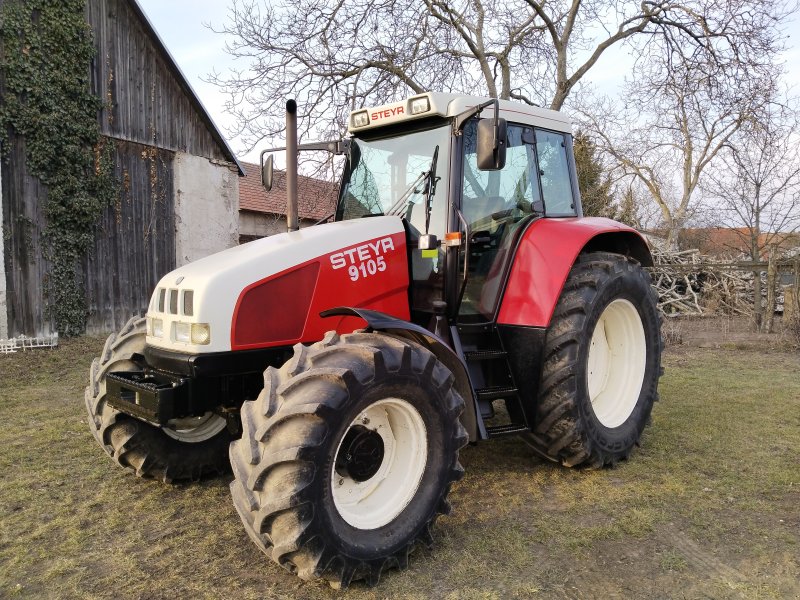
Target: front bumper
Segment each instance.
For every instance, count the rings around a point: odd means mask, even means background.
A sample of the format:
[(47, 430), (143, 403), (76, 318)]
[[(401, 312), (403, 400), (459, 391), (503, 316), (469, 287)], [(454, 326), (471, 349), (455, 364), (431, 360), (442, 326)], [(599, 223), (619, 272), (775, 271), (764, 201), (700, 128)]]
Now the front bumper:
[(136, 361), (139, 368), (135, 370), (109, 373), (106, 377), (106, 400), (110, 406), (124, 413), (162, 427), (173, 419), (200, 416), (210, 411), (227, 414), (236, 413), (246, 399), (254, 399), (263, 387), (263, 372), (268, 366), (279, 367), (291, 356), (292, 348), (273, 348), (256, 350), (189, 355), (151, 347), (147, 347), (143, 356)]
[[(166, 375), (139, 371), (108, 373), (106, 380), (107, 403), (118, 410), (143, 420), (159, 425), (164, 425), (171, 419), (188, 415), (194, 412), (192, 407), (191, 380), (183, 378), (176, 379)], [(205, 414), (205, 410), (198, 414)]]

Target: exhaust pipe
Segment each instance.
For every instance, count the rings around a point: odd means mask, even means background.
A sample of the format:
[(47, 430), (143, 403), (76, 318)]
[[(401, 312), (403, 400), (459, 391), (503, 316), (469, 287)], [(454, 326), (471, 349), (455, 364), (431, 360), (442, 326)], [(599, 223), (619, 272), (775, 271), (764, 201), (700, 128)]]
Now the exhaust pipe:
[(299, 230), (298, 219), (298, 205), (297, 182), (298, 161), (297, 124), (297, 105), (295, 100), (291, 99), (286, 102), (286, 178), (287, 200), (287, 210), (286, 214), (287, 222), (287, 230), (290, 232)]

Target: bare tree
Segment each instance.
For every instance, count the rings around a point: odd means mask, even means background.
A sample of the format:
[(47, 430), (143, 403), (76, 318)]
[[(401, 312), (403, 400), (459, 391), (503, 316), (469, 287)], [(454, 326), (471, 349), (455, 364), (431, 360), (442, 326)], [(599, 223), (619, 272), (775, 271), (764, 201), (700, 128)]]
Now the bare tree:
[(622, 110), (607, 101), (591, 113), (584, 111), (583, 115), (604, 151), (616, 161), (617, 169), (640, 185), (659, 209), (661, 226), (666, 232), (666, 246), (677, 246), (678, 234), (692, 214), (701, 183), (708, 169), (737, 133), (747, 124), (757, 121), (769, 104), (780, 72), (770, 63), (771, 57), (750, 57), (746, 63), (723, 65), (673, 45), (666, 54), (650, 57), (641, 64), (626, 87), (627, 106)]
[[(800, 229), (800, 126), (797, 112), (787, 105), (773, 104), (760, 121), (749, 123), (737, 132), (708, 179), (708, 195), (719, 199), (717, 223), (731, 227), (742, 243), (738, 247), (747, 247), (749, 258), (755, 263), (763, 261), (766, 256), (793, 238), (792, 234)], [(761, 269), (754, 269), (755, 327), (760, 330), (769, 320), (763, 318)]]
[(228, 21), (220, 31), (233, 37), (227, 51), (245, 65), (239, 70), (210, 77), (231, 96), (226, 108), (237, 117), (238, 128), (235, 132), (251, 148), (262, 139), (277, 136), (282, 128), (282, 99), (290, 95), (300, 100), (302, 131), (315, 130), (315, 135), (338, 134), (343, 130), (346, 111), (353, 106), (387, 101), (425, 90), (450, 90), (509, 99), (560, 109), (610, 47), (625, 43), (641, 56), (661, 56), (672, 47), (701, 58), (715, 69), (730, 69), (755, 57), (771, 56), (781, 42), (777, 27), (790, 9), (780, 0), (510, 0), (506, 2), (431, 0), (415, 3), (386, 0), (314, 0), (302, 3), (279, 2), (260, 5), (251, 0), (233, 0)]

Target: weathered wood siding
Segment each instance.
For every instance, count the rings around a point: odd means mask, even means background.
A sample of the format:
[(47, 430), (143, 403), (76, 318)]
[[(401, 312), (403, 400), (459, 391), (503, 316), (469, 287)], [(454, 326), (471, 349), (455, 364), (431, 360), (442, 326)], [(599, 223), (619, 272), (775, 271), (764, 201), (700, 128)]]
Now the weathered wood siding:
[(115, 176), (121, 188), (115, 205), (106, 209), (98, 226), (94, 246), (83, 266), (89, 317), (87, 328), (89, 332), (117, 331), (132, 315), (145, 313), (152, 291), (160, 278), (175, 267), (175, 242), (173, 176), (174, 153), (128, 142), (118, 141), (115, 146)]
[[(83, 277), (89, 314), (87, 328), (89, 332), (115, 331), (134, 314), (145, 314), (151, 291), (162, 275), (175, 267), (175, 242), (173, 176), (173, 152), (121, 141), (109, 140), (114, 146), (115, 176), (119, 184), (120, 193), (115, 204), (105, 210), (97, 227), (94, 247), (79, 267)], [(25, 168), (23, 140), (16, 139), (8, 160), (2, 163), (3, 199), (2, 197), (9, 336), (49, 334), (52, 330), (52, 322), (46, 311), (48, 263), (42, 252), (44, 222), (43, 208), (48, 192)]]
[(219, 160), (228, 160), (195, 106), (170, 69), (163, 55), (164, 50), (157, 47), (146, 33), (144, 27), (128, 0), (88, 0), (87, 17), (93, 29), (96, 55), (92, 69), (92, 89), (106, 104), (101, 116), (103, 133), (122, 139)]
[[(107, 208), (98, 224), (94, 248), (78, 268), (84, 278), (89, 315), (89, 332), (114, 331), (132, 315), (145, 312), (150, 294), (159, 278), (175, 267), (175, 210), (173, 162), (176, 150), (227, 163), (231, 160), (219, 138), (215, 137), (198, 104), (170, 69), (165, 50), (151, 35), (130, 0), (87, 0), (87, 19), (92, 28), (97, 54), (91, 67), (92, 89), (106, 105), (98, 116), (102, 132), (114, 146), (114, 166), (120, 192), (114, 205)], [(52, 331), (52, 321), (46, 313), (46, 294), (48, 265), (42, 253), (47, 191), (27, 170), (23, 139), (12, 138), (2, 168), (3, 239), (7, 290), (8, 335), (44, 335)], [(0, 101), (3, 92), (0, 76)]]
[(43, 209), (47, 196), (47, 189), (34, 177), (29, 174), (26, 167), (24, 139), (11, 135), (7, 156), (2, 161), (2, 185), (3, 235), (7, 296), (8, 333), (11, 338), (21, 335), (45, 335), (51, 332), (49, 318), (45, 315), (43, 298), (48, 266), (42, 254), (41, 224), (44, 220)]

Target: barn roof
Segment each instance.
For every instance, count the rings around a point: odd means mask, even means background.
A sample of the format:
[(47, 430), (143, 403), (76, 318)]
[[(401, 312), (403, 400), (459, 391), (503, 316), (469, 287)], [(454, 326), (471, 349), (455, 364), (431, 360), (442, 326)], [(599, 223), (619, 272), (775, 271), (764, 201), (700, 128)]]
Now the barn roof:
[(227, 141), (221, 133), (166, 46), (140, 5), (137, 0), (133, 0), (130, 5), (143, 24), (145, 30), (154, 40), (154, 47), (161, 55), (170, 70), (201, 118), (205, 123), (214, 139), (220, 146), (229, 160), (237, 165), (240, 176), (245, 176), (245, 171)]
[[(261, 183), (259, 165), (243, 162), (245, 177), (239, 181), (239, 190), (240, 210), (283, 215), (286, 211), (286, 191), (285, 172), (275, 169), (272, 189), (268, 193)], [(300, 218), (311, 219), (321, 219), (329, 215), (334, 211), (337, 197), (337, 186), (332, 183), (306, 176), (298, 175), (298, 209)]]

